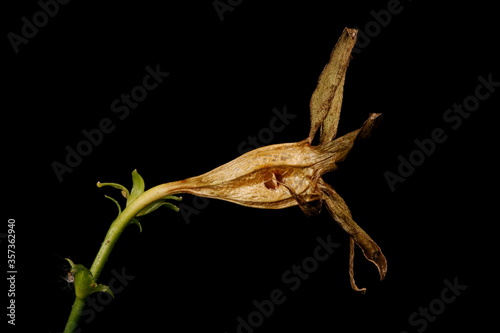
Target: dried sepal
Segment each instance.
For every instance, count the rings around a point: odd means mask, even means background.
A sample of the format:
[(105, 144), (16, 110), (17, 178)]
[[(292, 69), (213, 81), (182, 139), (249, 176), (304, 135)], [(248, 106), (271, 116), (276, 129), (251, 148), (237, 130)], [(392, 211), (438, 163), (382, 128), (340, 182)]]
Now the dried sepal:
[(314, 201), (309, 202), (304, 199), (302, 195), (297, 194), (292, 188), (284, 183), (279, 182), (281, 185), (287, 188), (296, 201), (299, 207), (305, 215), (310, 216), (315, 216), (320, 214), (323, 203), (321, 199)]
[(351, 212), (342, 197), (328, 184), (322, 181), (319, 185), (323, 195), (323, 199), (326, 205), (328, 211), (333, 218), (350, 236), (355, 243), (360, 247), (365, 258), (374, 264), (378, 269), (381, 281), (385, 278), (387, 271), (387, 261), (380, 248), (373, 240), (352, 218)]
[[(317, 192), (314, 188), (314, 183), (324, 169), (326, 156), (322, 150), (311, 146), (305, 140), (300, 142), (271, 145), (253, 150), (225, 164), (202, 175), (175, 182), (169, 184), (171, 193), (187, 193), (199, 196), (224, 200), (248, 207), (268, 209), (279, 209), (297, 205), (296, 201), (286, 187), (282, 186), (283, 183), (293, 188), (296, 194), (300, 194), (306, 202), (317, 200), (319, 197)], [(273, 177), (278, 180), (275, 185), (270, 186)]]
[(357, 31), (356, 29), (345, 28), (341, 36), (335, 46), (330, 56), (330, 60), (324, 68), (319, 78), (317, 86), (311, 97), (310, 104), (311, 127), (308, 139), (310, 144), (318, 130), (321, 126), (320, 143), (327, 142), (333, 139), (336, 135), (340, 116), (343, 94), (343, 88), (347, 69), (351, 56), (352, 50), (356, 43)]
[(356, 283), (355, 281), (354, 274), (354, 264), (355, 246), (355, 242), (353, 238), (349, 236), (349, 272), (350, 282), (351, 288), (355, 291), (362, 293), (366, 293), (366, 288), (359, 288)]
[(363, 124), (358, 133), (356, 137), (356, 141), (364, 140), (365, 139), (369, 138), (377, 127), (382, 118), (382, 114), (380, 113), (370, 113), (368, 118)]

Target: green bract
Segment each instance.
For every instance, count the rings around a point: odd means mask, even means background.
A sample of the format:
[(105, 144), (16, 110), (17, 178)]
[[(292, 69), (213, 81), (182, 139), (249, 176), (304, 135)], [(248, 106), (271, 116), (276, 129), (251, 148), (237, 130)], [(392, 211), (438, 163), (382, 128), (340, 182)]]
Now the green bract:
[[(145, 183), (141, 175), (135, 169), (132, 173), (132, 188), (130, 191), (124, 186), (120, 184), (114, 183), (104, 183), (98, 182), (97, 185), (99, 187), (110, 186), (121, 190), (122, 195), (127, 199), (126, 206), (128, 206), (135, 200), (144, 193), (145, 189)], [(177, 196), (169, 195), (148, 205), (143, 209), (136, 215), (138, 217), (143, 216), (152, 212), (162, 206), (165, 206), (177, 212), (179, 211), (179, 208), (173, 204), (165, 201), (170, 200), (180, 201), (183, 199)], [(108, 196), (104, 196), (113, 201), (117, 205), (119, 214), (120, 214), (122, 210), (118, 202), (113, 198)], [(138, 220), (134, 219), (130, 222), (136, 224), (142, 229)]]
[(82, 300), (87, 298), (91, 294), (97, 292), (105, 292), (109, 294), (114, 298), (114, 295), (112, 291), (108, 286), (101, 284), (97, 284), (89, 269), (80, 264), (74, 264), (71, 259), (65, 258), (70, 263), (71, 267), (70, 274), (74, 277), (75, 297)]

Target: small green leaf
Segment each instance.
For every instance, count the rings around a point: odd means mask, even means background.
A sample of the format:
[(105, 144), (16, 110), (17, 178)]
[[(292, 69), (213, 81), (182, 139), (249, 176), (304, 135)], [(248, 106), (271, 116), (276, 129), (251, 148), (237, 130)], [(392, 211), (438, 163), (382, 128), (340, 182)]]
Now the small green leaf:
[(130, 220), (130, 223), (133, 224), (137, 225), (139, 228), (139, 230), (142, 234), (142, 227), (141, 223), (136, 219), (134, 218)]
[(84, 299), (93, 292), (96, 285), (95, 281), (89, 269), (80, 264), (74, 264), (71, 260), (66, 258), (72, 267), (70, 273), (73, 275), (74, 279), (75, 292), (75, 296), (80, 299)]
[(162, 206), (164, 206), (177, 212), (180, 210), (178, 207), (171, 203), (164, 201), (170, 199), (178, 201), (182, 201), (182, 197), (172, 196), (167, 196), (159, 200), (154, 202), (148, 205), (140, 211), (137, 215), (138, 216), (142, 216), (150, 213)]
[(121, 214), (121, 210), (122, 211), (120, 206), (118, 202), (113, 198), (109, 196), (105, 195), (106, 198), (114, 202), (118, 208), (118, 215)]
[(154, 202), (147, 206), (138, 213), (137, 216), (142, 216), (150, 213), (154, 211), (160, 207), (164, 202), (162, 200)]
[(132, 173), (132, 177), (133, 183), (132, 189), (127, 199), (127, 206), (144, 192), (145, 186), (144, 180), (143, 179), (137, 171), (138, 170), (134, 170)]
[(181, 197), (175, 196), (173, 195), (169, 195), (171, 196), (167, 196), (162, 199), (165, 200), (170, 200), (181, 201), (184, 199)]
[(114, 183), (105, 183), (97, 182), (97, 185), (100, 189), (100, 187), (109, 186), (119, 189), (124, 197), (127, 198), (129, 197), (129, 192), (127, 188), (120, 184)]
[(114, 294), (113, 291), (106, 285), (100, 284), (96, 286), (93, 289), (92, 293), (99, 292), (105, 292), (109, 294), (114, 298)]
[(176, 211), (174, 212), (178, 212), (181, 210), (178, 207), (173, 204), (168, 202), (165, 202), (161, 205), (164, 206), (165, 206), (170, 209)]
[(106, 292), (114, 298), (114, 295), (112, 291), (108, 286), (101, 284), (97, 284), (90, 270), (82, 265), (78, 264), (74, 264), (72, 260), (65, 258), (70, 263), (71, 267), (70, 273), (72, 274), (74, 278), (75, 294), (78, 299), (83, 299), (87, 298), (91, 294), (97, 292)]
[(67, 260), (72, 268), (75, 266), (75, 265), (71, 259), (67, 258), (64, 259)]

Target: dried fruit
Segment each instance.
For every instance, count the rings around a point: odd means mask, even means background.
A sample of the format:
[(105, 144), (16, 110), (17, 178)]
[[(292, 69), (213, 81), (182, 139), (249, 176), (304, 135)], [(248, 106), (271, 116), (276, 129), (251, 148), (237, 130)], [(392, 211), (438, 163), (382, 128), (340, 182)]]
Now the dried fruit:
[[(337, 162), (343, 161), (357, 140), (368, 137), (380, 114), (372, 112), (361, 128), (335, 139), (341, 110), (343, 90), (346, 72), (356, 40), (357, 30), (346, 28), (332, 51), (330, 60), (322, 72), (310, 102), (311, 127), (308, 138), (298, 142), (270, 145), (253, 150), (207, 173), (180, 181), (160, 185), (157, 190), (161, 189), (162, 196), (180, 193), (188, 193), (205, 197), (219, 199), (250, 207), (268, 209), (279, 209), (297, 205), (307, 214), (314, 214), (324, 203), (335, 221), (350, 235), (350, 270), (351, 285), (354, 290), (365, 292), (364, 288), (359, 288), (355, 285), (353, 270), (354, 244), (358, 244), (366, 258), (377, 266), (381, 280), (385, 277), (387, 270), (387, 262), (379, 247), (362, 228), (355, 223), (349, 209), (344, 201), (331, 186), (324, 182), (322, 175), (337, 168)], [(320, 132), (319, 144), (315, 146), (311, 144), (319, 128)], [(320, 205), (314, 205), (315, 200)]]

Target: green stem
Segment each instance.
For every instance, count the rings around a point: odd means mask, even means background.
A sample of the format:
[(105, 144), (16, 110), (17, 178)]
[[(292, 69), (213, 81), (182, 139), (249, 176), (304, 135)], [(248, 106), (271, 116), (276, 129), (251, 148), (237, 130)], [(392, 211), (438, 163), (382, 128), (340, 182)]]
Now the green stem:
[(86, 299), (75, 298), (74, 304), (73, 304), (71, 312), (66, 325), (65, 328), (64, 333), (71, 333), (75, 331), (77, 329), (79, 320), (82, 312), (85, 306), (86, 300)]
[[(96, 282), (104, 266), (107, 261), (110, 254), (118, 239), (124, 230), (130, 223), (133, 218), (144, 208), (154, 202), (173, 194), (179, 193), (180, 188), (177, 182), (159, 185), (148, 190), (138, 197), (127, 206), (112, 223), (90, 269), (92, 275)], [(78, 322), (86, 302), (86, 298), (81, 299), (76, 298), (71, 311), (64, 333), (73, 333), (77, 327)]]
[(159, 200), (172, 193), (169, 193), (172, 189), (169, 183), (156, 186), (146, 191), (127, 206), (111, 225), (106, 236), (92, 265), (90, 271), (95, 279), (97, 280), (110, 254), (118, 239), (124, 230), (130, 223), (131, 220), (144, 208), (154, 202)]

